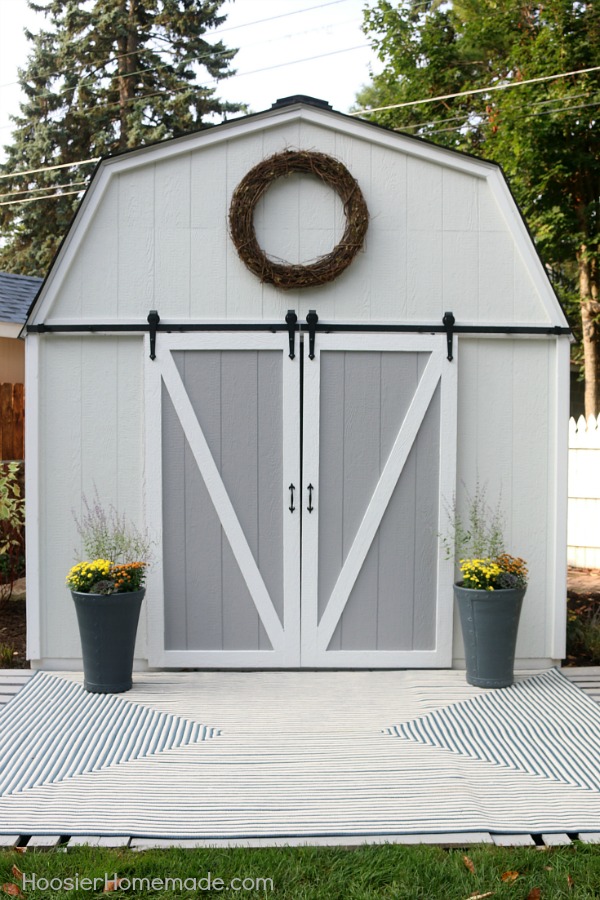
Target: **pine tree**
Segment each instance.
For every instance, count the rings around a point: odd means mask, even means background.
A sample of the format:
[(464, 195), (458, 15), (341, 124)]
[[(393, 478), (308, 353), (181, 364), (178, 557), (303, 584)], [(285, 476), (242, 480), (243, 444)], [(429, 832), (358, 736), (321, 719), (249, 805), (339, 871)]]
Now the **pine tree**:
[[(45, 16), (49, 27), (36, 34), (25, 31), (32, 48), (25, 68), (19, 71), (19, 80), (26, 98), (14, 119), (13, 143), (6, 148), (7, 160), (0, 168), (2, 174), (23, 172), (98, 157), (208, 126), (207, 117), (239, 110), (240, 106), (219, 101), (213, 84), (232, 74), (229, 64), (237, 51), (227, 49), (221, 41), (209, 42), (204, 34), (226, 21), (217, 13), (225, 0), (48, 0), (42, 4), (29, 0), (28, 5)], [(44, 275), (69, 225), (92, 167), (68, 166), (1, 180), (0, 204), (24, 198), (31, 202), (0, 205), (0, 270), (33, 275)], [(65, 194), (59, 199), (32, 199), (57, 193)]]

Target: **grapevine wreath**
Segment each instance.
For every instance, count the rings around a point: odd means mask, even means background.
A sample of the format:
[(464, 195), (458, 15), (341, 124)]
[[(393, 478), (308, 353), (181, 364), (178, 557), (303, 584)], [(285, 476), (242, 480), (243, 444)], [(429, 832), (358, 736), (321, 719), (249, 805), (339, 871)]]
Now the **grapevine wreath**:
[[(301, 150), (288, 150), (269, 157), (250, 170), (234, 190), (229, 212), (231, 238), (242, 261), (262, 282), (270, 283), (283, 290), (318, 286), (333, 280), (347, 268), (361, 248), (368, 225), (369, 215), (365, 200), (357, 182), (341, 162), (323, 153)], [(342, 201), (346, 219), (346, 225), (342, 238), (332, 251), (308, 264), (294, 264), (269, 258), (258, 244), (253, 221), (254, 211), (258, 202), (276, 179), (287, 176), (293, 173), (313, 175), (335, 191)]]

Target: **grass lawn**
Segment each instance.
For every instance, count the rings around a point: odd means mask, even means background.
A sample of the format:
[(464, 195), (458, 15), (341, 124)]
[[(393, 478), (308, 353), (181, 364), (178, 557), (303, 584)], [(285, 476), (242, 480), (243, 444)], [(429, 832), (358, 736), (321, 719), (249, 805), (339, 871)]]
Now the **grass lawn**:
[[(367, 846), (354, 849), (332, 848), (301, 848), (206, 850), (150, 850), (142, 852), (87, 848), (47, 852), (0, 852), (0, 893), (31, 898), (97, 898), (105, 893), (105, 877), (125, 879), (117, 893), (129, 897), (185, 898), (236, 894), (241, 897), (270, 896), (292, 900), (364, 900), (371, 898), (393, 898), (397, 900), (461, 900), (473, 897), (509, 898), (516, 900), (559, 900), (563, 898), (600, 898), (600, 846), (577, 844), (560, 848), (518, 849), (483, 846), (464, 851), (427, 846), (407, 847), (395, 845)], [(108, 884), (108, 892), (115, 890), (115, 884)], [(132, 879), (146, 879), (136, 884)]]

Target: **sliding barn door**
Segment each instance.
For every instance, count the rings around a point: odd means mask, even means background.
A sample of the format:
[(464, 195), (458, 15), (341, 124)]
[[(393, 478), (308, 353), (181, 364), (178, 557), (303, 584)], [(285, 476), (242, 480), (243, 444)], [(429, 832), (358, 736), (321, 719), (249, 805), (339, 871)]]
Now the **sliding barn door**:
[(236, 333), (158, 335), (155, 361), (147, 361), (147, 495), (151, 525), (161, 541), (149, 584), (148, 633), (151, 665), (200, 667), (299, 666), (300, 516), (297, 499), (300, 492), (300, 359), (290, 360), (287, 334)]
[(305, 355), (303, 404), (302, 663), (307, 666), (406, 667), (451, 665), (453, 564), (444, 560), (439, 549), (439, 533), (444, 527), (443, 502), (452, 500), (456, 455), (456, 361), (448, 362), (445, 336), (318, 334), (314, 360)]
[(309, 342), (297, 342), (296, 358), (290, 360), (288, 334), (237, 333), (158, 335), (155, 361), (146, 362), (146, 492), (149, 522), (160, 543), (148, 586), (148, 635), (150, 664), (160, 666), (211, 667), (410, 667), (451, 665), (453, 565), (440, 554), (439, 534), (444, 528), (444, 501), (453, 498), (456, 449), (456, 362), (447, 361), (445, 336), (317, 333), (314, 359), (309, 358)]

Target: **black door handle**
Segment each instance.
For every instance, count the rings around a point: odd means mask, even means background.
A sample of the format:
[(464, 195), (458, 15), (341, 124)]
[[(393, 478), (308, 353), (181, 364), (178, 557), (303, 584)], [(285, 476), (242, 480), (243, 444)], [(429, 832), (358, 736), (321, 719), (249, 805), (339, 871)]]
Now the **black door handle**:
[(309, 484), (308, 487), (309, 497), (309, 501), (307, 509), (310, 514), (312, 512), (314, 508), (312, 504), (312, 493), (314, 489), (312, 484)]
[(295, 509), (294, 504), (294, 494), (295, 486), (291, 483), (289, 487), (290, 493), (290, 505), (289, 510), (292, 514), (293, 513)]

